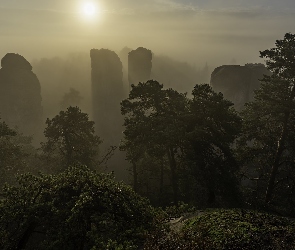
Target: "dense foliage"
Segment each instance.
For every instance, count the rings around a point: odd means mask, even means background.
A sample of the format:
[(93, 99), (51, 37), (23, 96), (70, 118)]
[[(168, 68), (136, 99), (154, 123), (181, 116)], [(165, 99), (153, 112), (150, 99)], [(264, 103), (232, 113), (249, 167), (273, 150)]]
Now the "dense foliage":
[(222, 93), (217, 93), (207, 84), (196, 85), (192, 91), (193, 97), (190, 103), (190, 112), (188, 118), (188, 127), (186, 137), (189, 145), (186, 149), (186, 159), (192, 162), (191, 172), (194, 177), (202, 186), (206, 187), (207, 199), (207, 205), (213, 206), (218, 204), (218, 200), (223, 206), (230, 205), (237, 205), (238, 201), (238, 182), (237, 175), (239, 168), (233, 153), (233, 144), (235, 140), (239, 135), (241, 126), (241, 119), (233, 107), (233, 103), (224, 99)]
[(32, 137), (25, 136), (19, 133), (14, 129), (9, 128), (5, 122), (0, 122), (0, 187), (6, 182), (14, 182), (14, 175), (17, 173), (22, 173), (28, 170), (28, 163), (30, 162), (30, 158), (34, 151), (33, 146), (32, 148), (31, 143)]
[(248, 210), (236, 209), (234, 210), (227, 210), (205, 211), (200, 213), (200, 215), (187, 220), (181, 224), (178, 228), (169, 229), (165, 231), (158, 232), (158, 234), (151, 235), (145, 247), (146, 250), (154, 249), (171, 250), (177, 249), (188, 250), (209, 250), (213, 249), (220, 250), (224, 249), (231, 250), (235, 250), (239, 249), (246, 250), (258, 249), (265, 250), (295, 249), (295, 225), (294, 221), (287, 218), (272, 215)]
[[(238, 169), (231, 147), (240, 130), (241, 120), (233, 108), (231, 102), (224, 99), (222, 94), (215, 93), (209, 85), (196, 85), (192, 93), (193, 98), (189, 99), (185, 95), (171, 89), (163, 89), (163, 85), (151, 80), (144, 83), (140, 83), (136, 86), (132, 85), (132, 89), (128, 98), (121, 103), (122, 113), (125, 117), (124, 139), (120, 149), (126, 151), (127, 158), (132, 165), (133, 183), (135, 190), (144, 195), (161, 197), (161, 203), (164, 196), (169, 201), (173, 201), (175, 205), (180, 200), (191, 202), (205, 198), (211, 204), (215, 203), (217, 195), (223, 201), (227, 198), (233, 198), (237, 183), (235, 175)], [(202, 198), (195, 195), (199, 193)], [(146, 191), (146, 185), (150, 189)]]
[(0, 203), (0, 249), (108, 249), (108, 246), (117, 247), (121, 246), (125, 249), (135, 249), (142, 244), (146, 231), (154, 228), (154, 211), (147, 201), (136, 194), (126, 185), (116, 182), (111, 175), (97, 174), (84, 166), (70, 168), (57, 175), (45, 175), (35, 176), (28, 174), (20, 176), (18, 180), (19, 186), (5, 186)]
[[(79, 164), (86, 165), (91, 168), (97, 165), (98, 147), (101, 142), (100, 138), (95, 133), (94, 126), (94, 122), (89, 120), (88, 114), (84, 113), (77, 107), (73, 107), (69, 106), (66, 111), (62, 111), (52, 119), (47, 119), (46, 122), (47, 127), (45, 129), (44, 134), (47, 140), (46, 142), (42, 143), (42, 150), (46, 160), (51, 167), (55, 168), (57, 164), (59, 166), (70, 166), (74, 164)], [(58, 171), (58, 168), (53, 170)]]
[(255, 97), (254, 101), (247, 104), (245, 109), (242, 114), (244, 122), (242, 136), (239, 143), (239, 150), (241, 162), (245, 169), (246, 175), (256, 182), (250, 188), (255, 194), (249, 202), (255, 204), (261, 202), (268, 206), (286, 208), (290, 212), (294, 212), (295, 192), (295, 180), (294, 163), (295, 157), (294, 144), (295, 108), (295, 35), (287, 33), (283, 40), (276, 40), (276, 47), (271, 49), (260, 52), (262, 58), (266, 58), (266, 64), (268, 69), (272, 74), (268, 76), (264, 76), (260, 89), (255, 92)]
[[(149, 81), (145, 83), (140, 83), (136, 86), (132, 85), (132, 89), (128, 98), (121, 103), (122, 114), (125, 115), (125, 124), (124, 138), (121, 149), (126, 150), (127, 158), (131, 163), (133, 167), (134, 187), (138, 192), (140, 186), (142, 190), (143, 185), (154, 186), (159, 186), (158, 191), (153, 190), (153, 193), (158, 193), (162, 197), (164, 181), (164, 173), (168, 170), (171, 174), (172, 200), (177, 203), (178, 197), (178, 189), (177, 172), (179, 167), (176, 157), (183, 153), (179, 151), (183, 145), (185, 130), (185, 123), (178, 118), (185, 114), (187, 107), (187, 100), (185, 95), (171, 89), (163, 90), (163, 86), (156, 81)], [(147, 176), (140, 175), (140, 172), (150, 173), (155, 172), (158, 183), (151, 184), (142, 182)], [(148, 166), (145, 166), (145, 162), (149, 162)], [(143, 170), (146, 167), (147, 171)]]

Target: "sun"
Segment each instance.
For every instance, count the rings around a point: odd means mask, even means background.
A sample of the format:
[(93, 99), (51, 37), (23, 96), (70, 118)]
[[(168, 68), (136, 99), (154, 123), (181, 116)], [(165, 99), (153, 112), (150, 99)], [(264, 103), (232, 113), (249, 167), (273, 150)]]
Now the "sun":
[(96, 5), (95, 7), (94, 3), (88, 2), (90, 3), (85, 3), (83, 6), (83, 11), (84, 15), (89, 16), (93, 16), (95, 14), (96, 10)]
[(99, 15), (100, 11), (98, 4), (90, 1), (89, 2), (85, 2), (81, 5), (81, 9), (82, 15), (86, 18), (90, 18), (97, 17)]

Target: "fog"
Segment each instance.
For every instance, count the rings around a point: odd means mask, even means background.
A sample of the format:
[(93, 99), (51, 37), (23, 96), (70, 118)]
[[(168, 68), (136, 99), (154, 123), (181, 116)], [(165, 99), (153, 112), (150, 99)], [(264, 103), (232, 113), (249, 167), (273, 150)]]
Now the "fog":
[(166, 55), (176, 60), (188, 62), (193, 65), (201, 66), (207, 63), (215, 67), (224, 64), (229, 64), (233, 58), (240, 64), (259, 61), (259, 51), (272, 46), (275, 40), (281, 38), (287, 32), (294, 32), (294, 2), (285, 0), (279, 2), (271, 1), (249, 1), (245, 4), (238, 1), (194, 1), (146, 1), (96, 1), (100, 6), (101, 10), (96, 17), (87, 19), (79, 12), (81, 1), (31, 1), (0, 1), (0, 38), (1, 42), (0, 53), (1, 58), (8, 52), (13, 52), (21, 54), (30, 61), (58, 56), (63, 58), (73, 53), (89, 53), (90, 48), (107, 48), (112, 50), (119, 51), (125, 46), (136, 48), (140, 46), (148, 48), (158, 55)]
[(8, 53), (17, 53), (25, 57), (33, 65), (33, 71), (40, 80), (43, 111), (43, 120), (54, 117), (61, 109), (61, 103), (65, 94), (70, 92), (71, 88), (78, 91), (81, 97), (80, 108), (92, 118), (90, 50), (94, 48), (98, 49), (105, 48), (116, 52), (123, 64), (123, 81), (126, 98), (129, 90), (127, 60), (128, 51), (143, 47), (152, 51), (153, 56), (151, 77), (161, 83), (166, 87), (171, 87), (179, 91), (190, 93), (194, 85), (200, 83), (209, 83), (211, 73), (217, 66), (230, 64), (263, 63), (259, 56), (259, 51), (273, 47), (276, 39), (282, 39), (285, 33), (290, 32), (295, 33), (295, 2), (290, 0), (278, 1), (269, 0), (247, 1), (220, 0), (202, 1), (193, 1), (189, 0), (181, 1), (164, 0), (142, 1), (136, 0), (93, 1), (99, 8), (93, 18), (81, 13), (82, 0), (48, 1), (31, 0), (27, 1), (11, 0), (0, 1), (0, 59)]
[(43, 101), (43, 110), (44, 118), (50, 117), (51, 118), (57, 114), (61, 109), (61, 102), (64, 95), (69, 92), (71, 88), (73, 88), (80, 92), (82, 99), (79, 106), (84, 112), (91, 113), (91, 95), (90, 91), (91, 85), (91, 73), (89, 54), (83, 53), (73, 53), (63, 58), (59, 57), (43, 58), (36, 60), (36, 59), (32, 61), (33, 71), (37, 75), (41, 85), (41, 93)]
[[(275, 40), (282, 38), (286, 32), (294, 32), (295, 8), (293, 1), (246, 1), (248, 2), (226, 0), (222, 1), (177, 1), (161, 0), (147, 2), (143, 1), (93, 1), (100, 5), (100, 11), (93, 18), (87, 18), (81, 14), (81, 4), (86, 1), (11, 1), (0, 1), (0, 55), (1, 59), (8, 52), (19, 53), (32, 63), (34, 71), (38, 76), (42, 86), (43, 100), (49, 102), (54, 94), (59, 101), (62, 95), (72, 87), (78, 89), (84, 97), (83, 105), (89, 110), (88, 100), (90, 83), (90, 62), (89, 51), (93, 48), (105, 48), (116, 51), (118, 55), (124, 46), (135, 50), (138, 46), (150, 49), (155, 56), (165, 58), (190, 67), (201, 71), (207, 63), (211, 72), (215, 67), (226, 64), (239, 64), (263, 62), (259, 57), (259, 51), (273, 46)], [(188, 86), (180, 90), (188, 91), (192, 85), (192, 79), (187, 81), (188, 76), (179, 84)], [(160, 81), (164, 79), (163, 72), (161, 78), (156, 66), (153, 76), (158, 77)], [(54, 105), (49, 105), (53, 111), (48, 110), (48, 114), (54, 113)], [(121, 57), (126, 70), (126, 59)], [(159, 63), (155, 60), (154, 65)], [(207, 79), (198, 79), (202, 81)]]

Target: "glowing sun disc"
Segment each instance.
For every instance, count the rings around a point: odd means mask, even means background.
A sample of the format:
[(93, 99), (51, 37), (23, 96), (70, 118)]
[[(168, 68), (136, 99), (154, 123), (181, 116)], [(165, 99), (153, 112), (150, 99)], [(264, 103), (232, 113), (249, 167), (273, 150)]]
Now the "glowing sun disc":
[(96, 6), (92, 3), (86, 3), (85, 5), (84, 3), (83, 10), (84, 15), (88, 16), (92, 16), (95, 15), (96, 11)]

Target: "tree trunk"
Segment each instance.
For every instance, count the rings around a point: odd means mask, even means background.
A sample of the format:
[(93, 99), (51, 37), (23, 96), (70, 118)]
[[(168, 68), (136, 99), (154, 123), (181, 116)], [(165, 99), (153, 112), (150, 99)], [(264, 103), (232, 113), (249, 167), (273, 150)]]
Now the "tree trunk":
[(163, 191), (164, 179), (164, 167), (163, 158), (161, 162), (160, 177), (160, 193), (162, 196)]
[(177, 169), (175, 157), (173, 150), (173, 148), (168, 148), (167, 150), (167, 154), (168, 156), (171, 173), (171, 179), (173, 192), (173, 196), (174, 204), (177, 205), (178, 201), (178, 185), (177, 180), (176, 167)]
[(163, 189), (164, 181), (164, 166), (163, 157), (161, 160), (160, 172), (160, 176), (159, 191), (159, 204), (163, 203), (162, 202)]
[(29, 240), (32, 235), (32, 234), (37, 226), (37, 223), (35, 222), (31, 222), (28, 226), (26, 230), (24, 232), (22, 236), (19, 240), (17, 244), (17, 249), (26, 249), (26, 246)]
[(213, 205), (215, 202), (216, 198), (214, 190), (209, 188), (208, 193), (208, 197), (207, 201), (209, 205)]
[(290, 113), (288, 114), (286, 114), (284, 125), (282, 130), (282, 134), (278, 142), (278, 145), (274, 161), (272, 166), (269, 180), (266, 192), (265, 203), (269, 203), (272, 198), (275, 186), (275, 181), (276, 177), (279, 167), (283, 151), (284, 151), (285, 143), (286, 138), (288, 133), (287, 125), (289, 118)]
[(65, 133), (64, 140), (65, 138), (66, 150), (66, 154), (67, 166), (73, 165), (72, 164), (72, 160), (73, 162), (72, 155), (72, 147), (70, 143), (69, 138), (67, 133)]
[(135, 162), (136, 161), (132, 161), (133, 173), (133, 188), (135, 192), (138, 192), (138, 177), (137, 166)]
[(293, 86), (290, 96), (290, 101), (288, 109), (285, 113), (284, 121), (280, 139), (278, 141), (278, 146), (276, 152), (274, 161), (271, 170), (270, 177), (267, 188), (266, 193), (265, 199), (265, 203), (269, 203), (271, 201), (274, 191), (275, 185), (275, 181), (279, 167), (281, 160), (282, 155), (285, 148), (285, 143), (289, 133), (288, 125), (293, 101), (295, 94), (295, 87)]

